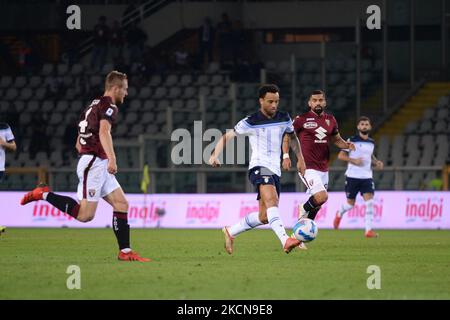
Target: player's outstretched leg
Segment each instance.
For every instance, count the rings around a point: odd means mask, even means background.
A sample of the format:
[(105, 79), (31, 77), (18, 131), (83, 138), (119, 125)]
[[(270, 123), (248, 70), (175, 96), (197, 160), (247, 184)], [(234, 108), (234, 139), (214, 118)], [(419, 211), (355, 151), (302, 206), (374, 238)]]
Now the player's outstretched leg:
[(256, 211), (249, 214), (240, 220), (240, 221), (233, 225), (222, 228), (222, 232), (224, 233), (225, 241), (225, 248), (228, 254), (232, 254), (233, 250), (233, 242), (235, 237), (239, 234), (252, 229), (261, 225), (264, 224), (259, 218), (259, 212)]
[(34, 201), (44, 200), (48, 202), (61, 211), (68, 214), (76, 219), (78, 217), (80, 206), (77, 201), (69, 197), (56, 194), (50, 191), (50, 189), (47, 184), (40, 183), (36, 188), (24, 195), (24, 196), (21, 200), (21, 206)]

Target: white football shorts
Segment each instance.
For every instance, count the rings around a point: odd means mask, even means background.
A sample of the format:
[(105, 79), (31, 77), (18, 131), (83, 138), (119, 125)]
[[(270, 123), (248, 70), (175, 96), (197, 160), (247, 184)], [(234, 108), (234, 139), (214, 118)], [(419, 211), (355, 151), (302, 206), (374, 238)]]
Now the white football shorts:
[(100, 197), (102, 198), (120, 187), (120, 185), (115, 176), (107, 171), (108, 159), (101, 159), (93, 155), (82, 155), (78, 161), (77, 172), (79, 180), (77, 195), (79, 200), (86, 199), (89, 201), (99, 202)]
[(326, 191), (328, 187), (329, 177), (328, 171), (324, 172), (312, 169), (306, 169), (304, 178), (299, 174), (300, 180), (304, 183), (307, 188), (307, 193), (311, 195), (313, 195), (321, 191)]

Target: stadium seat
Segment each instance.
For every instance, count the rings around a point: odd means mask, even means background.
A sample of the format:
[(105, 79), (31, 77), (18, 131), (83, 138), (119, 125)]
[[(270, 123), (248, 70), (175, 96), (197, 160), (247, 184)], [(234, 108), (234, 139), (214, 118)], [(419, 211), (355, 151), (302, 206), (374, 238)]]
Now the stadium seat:
[(178, 82), (178, 76), (175, 74), (170, 74), (166, 79), (165, 83), (163, 84), (167, 87), (170, 87), (176, 85)]
[(24, 87), (27, 83), (27, 77), (23, 76), (19, 76), (17, 77), (16, 77), (13, 85), (14, 87), (19, 89)]
[(71, 69), (70, 74), (70, 75), (75, 76), (79, 76), (83, 71), (83, 65), (81, 64), (74, 64)]
[(150, 98), (151, 94), (151, 88), (146, 86), (143, 86), (139, 91), (139, 95), (138, 93), (137, 98), (142, 99), (146, 99)]
[(194, 97), (197, 95), (197, 91), (195, 87), (191, 86), (186, 86), (182, 95), (182, 98), (187, 99)]
[(193, 82), (192, 75), (190, 74), (183, 74), (180, 79), (179, 81), (179, 85), (183, 87), (189, 86)]
[(46, 76), (48, 76), (52, 74), (54, 70), (54, 65), (49, 63), (45, 63), (42, 68), (41, 73), (41, 75)]
[(170, 89), (167, 97), (171, 99), (175, 99), (181, 96), (181, 88), (177, 86), (172, 86)]
[(152, 87), (156, 87), (160, 85), (162, 83), (162, 79), (160, 75), (153, 75), (151, 78), (149, 85)]
[(57, 75), (62, 76), (68, 74), (69, 70), (68, 64), (65, 63), (61, 63), (57, 65), (56, 69)]
[(4, 99), (10, 101), (11, 101), (17, 98), (19, 93), (17, 89), (15, 88), (9, 87), (11, 88), (8, 88), (5, 95), (4, 94)]
[(0, 88), (7, 88), (11, 87), (13, 82), (13, 78), (10, 76), (2, 76), (0, 79)]

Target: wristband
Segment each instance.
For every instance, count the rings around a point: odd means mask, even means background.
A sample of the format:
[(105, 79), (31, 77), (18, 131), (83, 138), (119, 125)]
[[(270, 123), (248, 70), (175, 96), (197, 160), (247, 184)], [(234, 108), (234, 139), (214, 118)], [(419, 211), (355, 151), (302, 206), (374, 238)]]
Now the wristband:
[(289, 158), (289, 153), (284, 153), (283, 155), (283, 159), (289, 159), (290, 157)]

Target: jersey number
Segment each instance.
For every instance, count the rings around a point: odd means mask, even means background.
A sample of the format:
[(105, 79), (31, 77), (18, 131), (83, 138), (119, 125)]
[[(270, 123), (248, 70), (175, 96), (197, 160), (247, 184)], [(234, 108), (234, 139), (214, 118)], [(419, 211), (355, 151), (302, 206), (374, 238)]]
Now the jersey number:
[[(85, 115), (85, 119), (79, 122), (79, 133), (82, 134), (86, 134), (87, 132), (88, 123), (87, 118), (91, 111), (92, 111), (92, 107), (87, 110)], [(80, 144), (82, 145), (86, 145), (86, 141), (84, 138), (80, 137)]]

